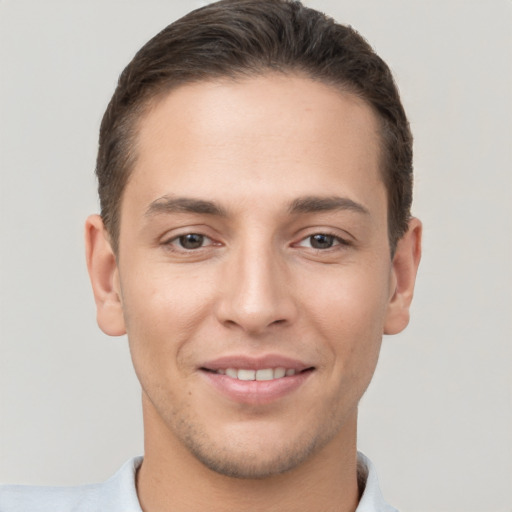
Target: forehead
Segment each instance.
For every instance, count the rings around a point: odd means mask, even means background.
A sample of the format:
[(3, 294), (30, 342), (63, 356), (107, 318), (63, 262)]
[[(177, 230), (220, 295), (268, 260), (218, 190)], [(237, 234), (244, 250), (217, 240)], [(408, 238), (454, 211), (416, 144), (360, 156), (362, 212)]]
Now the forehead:
[(207, 81), (180, 86), (155, 101), (139, 122), (136, 146), (136, 163), (126, 191), (137, 190), (138, 199), (148, 204), (161, 196), (179, 192), (187, 196), (214, 197), (228, 201), (244, 195), (253, 196), (257, 192), (265, 197), (289, 202), (306, 191), (313, 195), (326, 195), (336, 182), (344, 195), (363, 196), (365, 191), (382, 185), (379, 170), (380, 151), (378, 122), (371, 108), (363, 101), (334, 87), (304, 77), (279, 74), (272, 74), (239, 80)]

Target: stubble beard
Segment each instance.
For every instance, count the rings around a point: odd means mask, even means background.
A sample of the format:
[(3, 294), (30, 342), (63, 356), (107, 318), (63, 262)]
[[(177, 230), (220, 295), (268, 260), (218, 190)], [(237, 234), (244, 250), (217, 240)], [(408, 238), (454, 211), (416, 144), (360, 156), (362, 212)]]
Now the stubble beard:
[(207, 468), (216, 473), (228, 477), (242, 479), (254, 479), (261, 480), (289, 472), (303, 464), (332, 440), (342, 427), (343, 422), (331, 416), (324, 428), (317, 428), (315, 433), (312, 428), (309, 432), (301, 433), (297, 439), (280, 440), (277, 446), (260, 439), (259, 442), (242, 442), (226, 438), (223, 443), (213, 439), (202, 429), (188, 419), (183, 417), (174, 424), (174, 433), (188, 452)]

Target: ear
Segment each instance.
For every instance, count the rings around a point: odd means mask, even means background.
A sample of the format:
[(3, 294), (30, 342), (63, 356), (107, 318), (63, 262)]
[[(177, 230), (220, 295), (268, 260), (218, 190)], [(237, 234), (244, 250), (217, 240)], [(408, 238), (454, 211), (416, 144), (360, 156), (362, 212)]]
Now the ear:
[(391, 278), (392, 294), (389, 302), (384, 325), (384, 334), (396, 334), (402, 331), (409, 324), (409, 308), (412, 300), (417, 271), (421, 256), (421, 248), (422, 226), (421, 222), (417, 218), (412, 218), (409, 223), (409, 227), (407, 233), (398, 241), (392, 264), (392, 274)]
[(86, 219), (85, 230), (86, 260), (95, 299), (97, 311), (97, 322), (103, 332), (112, 336), (119, 336), (126, 333), (121, 299), (119, 277), (116, 259), (110, 243), (110, 238), (99, 215), (91, 215)]

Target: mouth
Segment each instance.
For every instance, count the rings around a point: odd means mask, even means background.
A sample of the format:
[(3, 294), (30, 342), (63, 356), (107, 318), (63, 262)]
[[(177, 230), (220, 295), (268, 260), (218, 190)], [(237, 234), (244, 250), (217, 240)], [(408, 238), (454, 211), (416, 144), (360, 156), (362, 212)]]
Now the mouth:
[(279, 356), (268, 356), (254, 359), (241, 356), (242, 357), (224, 357), (205, 364), (199, 368), (201, 373), (212, 386), (224, 396), (237, 403), (259, 405), (271, 403), (295, 392), (304, 384), (315, 371), (315, 367), (299, 361)]

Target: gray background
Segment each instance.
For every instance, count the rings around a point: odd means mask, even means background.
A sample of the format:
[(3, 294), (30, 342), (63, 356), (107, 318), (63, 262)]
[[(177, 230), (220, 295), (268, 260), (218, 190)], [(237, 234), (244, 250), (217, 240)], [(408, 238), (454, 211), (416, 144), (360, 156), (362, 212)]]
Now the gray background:
[[(424, 251), (410, 327), (400, 336), (386, 338), (375, 380), (361, 404), (359, 447), (375, 461), (386, 499), (406, 512), (488, 512), (512, 510), (512, 379), (511, 375), (512, 259), (512, 2), (508, 0), (313, 0), (306, 2), (359, 29), (394, 70), (415, 135), (416, 198), (414, 212), (425, 222)], [(106, 479), (128, 458), (143, 451), (139, 385), (133, 376), (125, 339), (109, 339), (98, 330), (83, 255), (82, 227), (86, 214), (97, 211), (93, 171), (99, 121), (121, 70), (135, 52), (150, 36), (190, 9), (206, 1), (110, 0), (68, 1), (0, 0), (0, 344), (0, 481), (16, 483), (71, 484)]]

